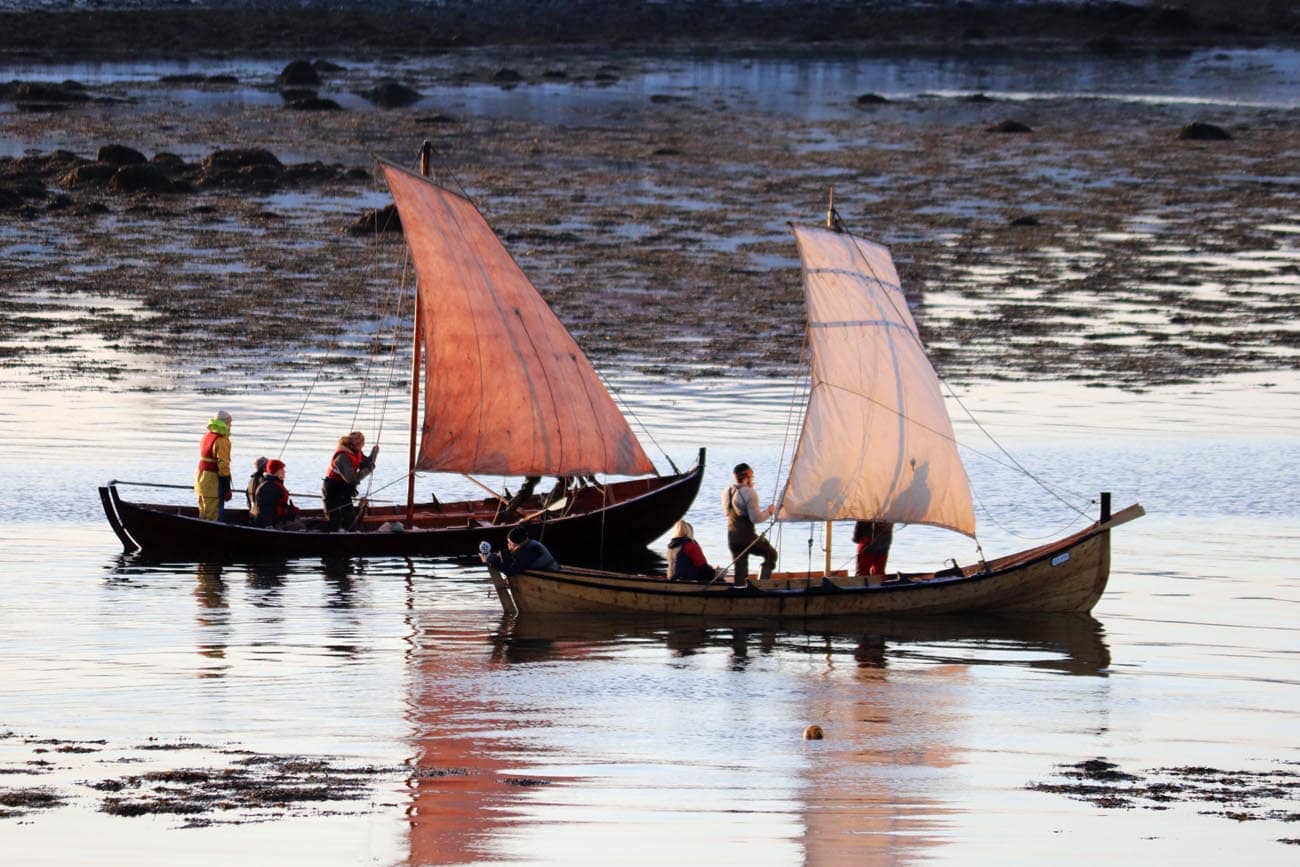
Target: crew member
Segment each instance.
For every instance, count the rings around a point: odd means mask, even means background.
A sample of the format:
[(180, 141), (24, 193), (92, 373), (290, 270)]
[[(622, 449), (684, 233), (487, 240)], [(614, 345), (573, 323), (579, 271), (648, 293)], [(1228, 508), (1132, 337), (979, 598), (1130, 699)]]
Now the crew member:
[(373, 471), (379, 449), (378, 445), (374, 446), (368, 456), (364, 454), (365, 436), (361, 431), (354, 431), (339, 439), (337, 447), (331, 458), (322, 487), (322, 495), (330, 529), (352, 529), (358, 513), (353, 503), (353, 497), (357, 494), (359, 482)]
[(748, 558), (750, 553), (764, 557), (759, 579), (769, 578), (777, 558), (777, 550), (765, 539), (757, 534), (756, 525), (774, 514), (774, 505), (760, 508), (758, 495), (753, 485), (754, 472), (748, 464), (740, 463), (732, 470), (735, 482), (722, 493), (722, 506), (728, 522), (728, 545), (734, 561), (734, 582), (737, 587), (744, 587), (748, 578)]
[(230, 457), (231, 453), (230, 433), (232, 416), (223, 410), (207, 423), (207, 431), (200, 443), (200, 456), (195, 476), (194, 489), (198, 497), (199, 516), (206, 520), (219, 521), (224, 519), (224, 504), (232, 498)]

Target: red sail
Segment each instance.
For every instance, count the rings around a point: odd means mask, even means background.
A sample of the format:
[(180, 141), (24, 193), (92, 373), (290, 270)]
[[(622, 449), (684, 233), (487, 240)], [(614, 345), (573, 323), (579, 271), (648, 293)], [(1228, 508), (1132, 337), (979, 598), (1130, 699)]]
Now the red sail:
[(425, 410), (417, 469), (501, 475), (642, 475), (656, 472), (626, 421), (581, 350), (471, 202), (418, 175), (384, 162), (382, 166), (414, 260), (424, 312)]

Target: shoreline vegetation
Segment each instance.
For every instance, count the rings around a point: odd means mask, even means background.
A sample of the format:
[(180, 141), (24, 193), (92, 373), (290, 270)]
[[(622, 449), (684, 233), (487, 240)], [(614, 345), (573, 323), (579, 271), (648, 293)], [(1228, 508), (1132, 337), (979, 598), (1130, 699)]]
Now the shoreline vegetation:
[(590, 0), (493, 0), (489, 2), (451, 1), (434, 5), (388, 3), (380, 8), (334, 4), (287, 7), (247, 5), (0, 12), (0, 60), (36, 62), (278, 56), (284, 54), (426, 54), (493, 45), (617, 47), (647, 50), (685, 44), (722, 50), (738, 44), (834, 51), (837, 45), (881, 53), (965, 53), (1070, 49), (1103, 55), (1227, 46), (1255, 47), (1300, 42), (1300, 8), (1280, 0), (1244, 4), (1217, 0), (1190, 0), (1176, 5), (1112, 2), (1011, 4), (999, 3), (910, 4), (897, 2), (682, 0), (660, 3), (624, 4)]

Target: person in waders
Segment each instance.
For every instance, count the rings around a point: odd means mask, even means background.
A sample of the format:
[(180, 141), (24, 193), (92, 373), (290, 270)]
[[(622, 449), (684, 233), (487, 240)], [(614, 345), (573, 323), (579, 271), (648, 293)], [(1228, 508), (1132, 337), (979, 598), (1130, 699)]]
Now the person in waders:
[(231, 445), (229, 437), (232, 417), (227, 411), (219, 411), (207, 426), (207, 431), (200, 444), (200, 456), (195, 476), (194, 489), (198, 498), (199, 517), (206, 520), (219, 521), (224, 519), (224, 504), (232, 498), (231, 473)]
[(750, 554), (762, 556), (763, 562), (759, 576), (761, 581), (769, 577), (777, 559), (777, 552), (769, 542), (757, 534), (756, 525), (772, 516), (775, 508), (771, 505), (760, 509), (758, 495), (753, 486), (754, 472), (748, 464), (740, 463), (732, 470), (735, 482), (724, 491), (722, 497), (722, 506), (728, 522), (728, 545), (734, 561), (734, 582), (737, 587), (745, 586), (748, 579), (748, 558)]

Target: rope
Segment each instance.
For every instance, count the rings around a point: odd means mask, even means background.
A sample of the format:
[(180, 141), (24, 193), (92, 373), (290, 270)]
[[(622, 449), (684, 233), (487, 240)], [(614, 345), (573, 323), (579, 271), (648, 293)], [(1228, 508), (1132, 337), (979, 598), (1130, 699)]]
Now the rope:
[[(935, 375), (949, 396), (958, 404), (968, 417), (984, 435), (1011, 463), (1012, 467), (1039, 485), (1044, 491), (1078, 514), (1086, 518), (1087, 514), (1058, 494), (1050, 485), (1027, 468), (1005, 447), (993, 436), (936, 370)], [(878, 284), (885, 284), (855, 242), (852, 246), (855, 257), (861, 261), (867, 271)], [(903, 311), (899, 310), (896, 300), (891, 293), (885, 293), (885, 298), (899, 318), (903, 320)], [(910, 329), (905, 329), (924, 354), (926, 349), (917, 332)], [(913, 424), (920, 424), (897, 410), (893, 410), (901, 417)], [(851, 238), (861, 237), (846, 229), (845, 233)], [(923, 425), (919, 425), (934, 433), (941, 433)], [(955, 437), (950, 437), (951, 441), (956, 443)]]

